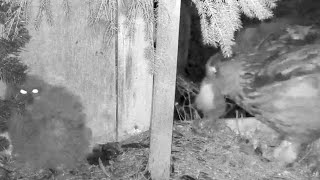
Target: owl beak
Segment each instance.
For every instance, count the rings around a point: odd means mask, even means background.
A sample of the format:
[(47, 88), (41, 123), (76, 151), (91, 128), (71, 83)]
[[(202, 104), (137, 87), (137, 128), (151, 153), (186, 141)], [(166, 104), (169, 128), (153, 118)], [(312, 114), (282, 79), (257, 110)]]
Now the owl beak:
[(26, 101), (28, 104), (32, 104), (34, 101), (34, 97), (33, 99), (32, 95), (28, 95)]
[(30, 104), (34, 103), (34, 102), (39, 100), (41, 98), (39, 97), (40, 96), (34, 97), (31, 95), (30, 94), (27, 98), (27, 103)]

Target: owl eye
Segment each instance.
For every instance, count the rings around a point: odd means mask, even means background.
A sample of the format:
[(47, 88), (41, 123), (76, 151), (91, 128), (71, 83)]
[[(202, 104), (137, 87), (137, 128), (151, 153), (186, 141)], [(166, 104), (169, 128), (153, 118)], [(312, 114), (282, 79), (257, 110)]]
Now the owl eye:
[(32, 92), (33, 93), (35, 94), (39, 92), (38, 89), (33, 89)]
[(27, 91), (26, 91), (22, 89), (20, 91), (21, 94), (27, 94)]
[(210, 66), (212, 67), (208, 67), (207, 70), (207, 75), (212, 76), (216, 74), (217, 72), (217, 70), (215, 66)]
[(210, 70), (212, 73), (217, 73), (217, 71), (216, 67), (211, 67)]

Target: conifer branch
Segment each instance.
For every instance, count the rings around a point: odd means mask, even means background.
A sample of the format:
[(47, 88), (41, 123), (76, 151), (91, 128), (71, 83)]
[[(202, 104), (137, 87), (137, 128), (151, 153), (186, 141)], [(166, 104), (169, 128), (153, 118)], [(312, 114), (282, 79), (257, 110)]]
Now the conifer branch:
[(35, 28), (39, 30), (42, 20), (44, 14), (46, 16), (46, 20), (49, 25), (52, 26), (54, 22), (53, 17), (52, 9), (51, 4), (51, 0), (40, 0), (40, 6), (37, 15), (35, 19)]
[(105, 27), (103, 38), (103, 40), (106, 45), (110, 45), (117, 31), (116, 23), (117, 9), (117, 0), (94, 0), (90, 2), (89, 3), (89, 13), (90, 11), (89, 20), (88, 19), (90, 27), (91, 26), (95, 24), (103, 24)]
[[(240, 19), (240, 14), (242, 13), (251, 18), (258, 18), (259, 20), (263, 20), (273, 16), (272, 9), (276, 7), (276, 2), (279, 0), (192, 0), (198, 10), (200, 18), (202, 35), (204, 44), (215, 46), (220, 46), (224, 56), (231, 56), (234, 43), (234, 32), (240, 29), (242, 26)], [(150, 45), (153, 44), (156, 30), (157, 9), (153, 9), (153, 2), (149, 0), (92, 0), (88, 3), (94, 5), (89, 7), (90, 14), (89, 19), (89, 24), (101, 23), (105, 25), (104, 40), (108, 45), (114, 37), (117, 31), (116, 22), (117, 8), (117, 2), (123, 3), (125, 14), (127, 18), (126, 22), (125, 22), (129, 30), (128, 35), (132, 38), (135, 31), (134, 21), (139, 12), (142, 15), (146, 23), (145, 31), (146, 33), (146, 39), (150, 41)], [(52, 13), (51, 0), (39, 0), (41, 3), (35, 22), (36, 27), (39, 28), (43, 16), (45, 15), (48, 23), (52, 25), (54, 20)], [(5, 0), (9, 2), (18, 4), (25, 11), (24, 15), (25, 15), (24, 21), (29, 21), (29, 5), (31, 0)], [(16, 9), (11, 12), (13, 16), (8, 22), (9, 33), (15, 26), (14, 21), (21, 20), (21, 10)], [(68, 19), (71, 10), (69, 0), (64, 0), (62, 6)], [(161, 20), (161, 23), (166, 23), (166, 20)]]
[(258, 18), (259, 20), (263, 20), (269, 18), (273, 16), (271, 9), (276, 7), (276, 0), (237, 0), (239, 1), (231, 0), (192, 0), (196, 7), (198, 11), (200, 18), (201, 29), (203, 37), (204, 44), (215, 46), (220, 46), (223, 54), (226, 58), (232, 55), (232, 47), (235, 43), (234, 42), (234, 32), (240, 29), (242, 25), (240, 18), (240, 13), (244, 13), (246, 15), (251, 18)]
[(9, 83), (18, 84), (24, 81), (25, 80), (26, 72), (28, 69), (28, 67), (22, 63), (21, 62), (18, 58), (12, 57), (7, 57), (0, 60), (0, 80), (4, 81), (5, 83)]
[[(7, 3), (0, 1), (1, 6), (0, 13), (0, 25), (4, 27), (4, 31), (2, 35), (2, 38), (0, 42), (0, 80), (6, 83), (19, 83), (23, 81), (28, 67), (21, 62), (17, 56), (21, 50), (30, 39), (27, 29), (23, 26), (25, 26), (25, 22), (24, 20), (22, 4), (15, 4)], [(27, 1), (21, 2), (19, 3), (24, 3)]]

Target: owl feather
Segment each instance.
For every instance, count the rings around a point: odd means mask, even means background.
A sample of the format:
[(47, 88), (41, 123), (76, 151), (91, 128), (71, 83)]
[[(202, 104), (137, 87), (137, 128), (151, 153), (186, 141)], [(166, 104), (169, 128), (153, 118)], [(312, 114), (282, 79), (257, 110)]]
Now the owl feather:
[(84, 160), (86, 155), (89, 151), (89, 146), (91, 134), (90, 129), (86, 127), (86, 117), (83, 111), (83, 107), (81, 103), (80, 98), (74, 95), (65, 88), (48, 84), (36, 76), (27, 76), (26, 81), (20, 85), (14, 85), (8, 88), (6, 97), (19, 106), (12, 107), (12, 115), (8, 123), (9, 129), (9, 133), (13, 147), (13, 153), (16, 154), (19, 162), (27, 163), (34, 168), (56, 168), (60, 166), (72, 168)]

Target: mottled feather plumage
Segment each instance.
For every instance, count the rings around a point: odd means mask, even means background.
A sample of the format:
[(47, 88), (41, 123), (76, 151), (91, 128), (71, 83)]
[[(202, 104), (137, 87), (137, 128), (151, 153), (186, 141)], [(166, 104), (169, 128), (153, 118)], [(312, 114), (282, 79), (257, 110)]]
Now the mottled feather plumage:
[(260, 57), (242, 58), (241, 57), (234, 61), (228, 61), (219, 63), (219, 71), (217, 75), (222, 81), (222, 93), (229, 96), (255, 116), (263, 118), (265, 122), (282, 134), (289, 134), (288, 136), (301, 143), (315, 140), (319, 135), (315, 131), (320, 131), (320, 122), (317, 117), (320, 117), (320, 95), (319, 84), (320, 86), (320, 45), (310, 45), (293, 51), (284, 55), (266, 59)]
[[(285, 150), (291, 148), (292, 151), (299, 151), (301, 145), (313, 142), (320, 138), (320, 44), (315, 38), (311, 41), (296, 40), (282, 40), (276, 39), (258, 51), (249, 53), (240, 53), (232, 58), (226, 60), (222, 60), (221, 55), (215, 55), (209, 59), (207, 66), (215, 67), (217, 71), (213, 76), (209, 77), (207, 72), (207, 78), (211, 78), (211, 80), (203, 80), (214, 86), (219, 86), (222, 95), (226, 96), (234, 101), (244, 109), (275, 130), (286, 140), (291, 143), (282, 143), (275, 152), (280, 160), (289, 161), (294, 161), (297, 155), (290, 155), (290, 152)], [(221, 102), (214, 101), (215, 107), (224, 106)], [(217, 91), (213, 88), (212, 92)]]

